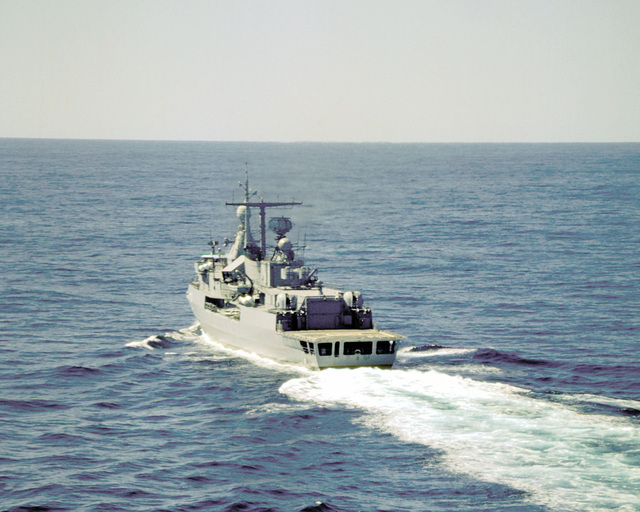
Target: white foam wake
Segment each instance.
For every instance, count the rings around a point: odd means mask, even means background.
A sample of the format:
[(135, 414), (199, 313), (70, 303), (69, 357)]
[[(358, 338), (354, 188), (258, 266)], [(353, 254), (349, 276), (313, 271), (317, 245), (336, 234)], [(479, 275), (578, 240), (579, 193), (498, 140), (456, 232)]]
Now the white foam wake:
[(483, 382), (433, 371), (387, 371), (363, 368), (355, 370), (326, 370), (288, 381), (279, 390), (294, 399), (337, 406), (356, 406), (366, 411), (365, 421), (369, 426), (387, 431), (406, 441), (422, 443), (441, 451), (448, 468), (487, 481), (503, 484), (526, 491), (532, 501), (557, 510), (595, 511), (600, 510), (640, 511), (640, 427), (629, 419), (580, 413), (566, 405), (535, 398), (525, 390), (504, 384)]
[(201, 336), (198, 341), (202, 342), (211, 348), (215, 349), (216, 352), (224, 354), (229, 357), (238, 357), (249, 361), (258, 366), (278, 371), (292, 372), (301, 375), (307, 375), (312, 374), (313, 370), (300, 366), (278, 362), (268, 358), (263, 357), (255, 353), (229, 347), (210, 338), (206, 333), (202, 332)]
[(411, 350), (416, 348), (414, 347), (408, 347), (401, 349), (398, 353), (398, 359), (416, 359), (432, 357), (451, 356), (471, 353), (476, 351), (478, 349), (437, 347), (432, 349), (424, 350)]
[(598, 405), (605, 405), (620, 409), (626, 409), (640, 411), (640, 401), (614, 398), (590, 394), (577, 394), (573, 395), (560, 395), (555, 398), (566, 402), (581, 401), (592, 403)]
[(198, 323), (187, 328), (184, 328), (177, 331), (168, 332), (161, 335), (160, 334), (150, 336), (143, 340), (132, 341), (124, 345), (127, 347), (140, 347), (152, 350), (159, 348), (166, 348), (177, 342), (194, 341), (201, 336), (199, 325)]

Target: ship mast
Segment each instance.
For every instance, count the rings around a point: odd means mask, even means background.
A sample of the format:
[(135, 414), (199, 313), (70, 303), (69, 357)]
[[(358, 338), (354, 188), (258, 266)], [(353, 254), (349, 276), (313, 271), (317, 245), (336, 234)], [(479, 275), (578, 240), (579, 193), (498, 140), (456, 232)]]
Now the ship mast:
[(274, 207), (293, 206), (300, 205), (303, 203), (294, 201), (288, 202), (265, 202), (261, 197), (259, 202), (251, 202), (250, 199), (257, 192), (251, 192), (249, 186), (248, 169), (245, 163), (245, 183), (240, 182), (239, 185), (244, 191), (244, 202), (226, 202), (226, 206), (240, 206), (242, 205), (248, 208), (259, 208), (260, 212), (261, 244), (261, 252), (263, 259), (266, 254), (266, 208)]

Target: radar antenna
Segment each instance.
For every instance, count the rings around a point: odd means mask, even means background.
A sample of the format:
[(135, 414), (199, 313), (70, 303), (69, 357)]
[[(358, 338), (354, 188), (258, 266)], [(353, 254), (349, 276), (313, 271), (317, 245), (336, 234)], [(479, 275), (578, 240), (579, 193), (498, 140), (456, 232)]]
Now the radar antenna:
[(213, 240), (211, 229), (210, 230), (210, 240), (208, 243), (208, 244), (211, 248), (211, 253), (213, 256), (215, 246), (218, 245), (218, 242)]
[(265, 218), (266, 214), (266, 208), (275, 207), (300, 205), (303, 203), (294, 201), (288, 202), (266, 202), (261, 197), (259, 201), (250, 201), (251, 198), (258, 193), (253, 191), (249, 188), (248, 167), (247, 161), (245, 163), (245, 183), (239, 182), (239, 186), (243, 189), (245, 197), (243, 202), (226, 202), (226, 206), (245, 206), (248, 208), (259, 208), (260, 212), (261, 230), (261, 250), (263, 255), (266, 254), (266, 222)]
[(275, 233), (276, 233), (278, 240), (282, 238), (291, 230), (293, 225), (290, 219), (286, 217), (276, 217), (270, 219), (269, 224), (269, 229)]
[(239, 181), (239, 186), (244, 192), (245, 203), (248, 203), (250, 198), (258, 194), (256, 191), (251, 191), (249, 186), (248, 167), (248, 162), (245, 162), (245, 179), (244, 183)]

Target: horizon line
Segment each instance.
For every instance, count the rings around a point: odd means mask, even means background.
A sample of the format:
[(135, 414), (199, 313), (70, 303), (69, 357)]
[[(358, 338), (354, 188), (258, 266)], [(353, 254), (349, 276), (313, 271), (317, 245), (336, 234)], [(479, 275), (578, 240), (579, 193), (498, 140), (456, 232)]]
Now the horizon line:
[(148, 138), (113, 138), (71, 137), (30, 137), (0, 136), (0, 140), (30, 140), (73, 141), (116, 142), (165, 142), (222, 143), (239, 144), (243, 143), (262, 144), (382, 144), (400, 145), (417, 144), (533, 144), (639, 144), (640, 140), (614, 141), (581, 141), (577, 140), (555, 141), (461, 141), (394, 141), (374, 140), (366, 141), (348, 140), (344, 141), (336, 140), (245, 140), (221, 139), (217, 140), (211, 139), (182, 139), (162, 138), (158, 139)]

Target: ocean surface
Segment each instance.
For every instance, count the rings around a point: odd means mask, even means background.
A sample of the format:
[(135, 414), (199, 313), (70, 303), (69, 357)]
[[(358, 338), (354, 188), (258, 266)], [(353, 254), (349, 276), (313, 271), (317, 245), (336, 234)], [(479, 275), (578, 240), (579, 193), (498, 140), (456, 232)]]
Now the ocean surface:
[[(640, 511), (640, 144), (315, 144), (89, 141), (0, 139), (0, 511), (319, 511), (458, 511), (539, 512)], [(304, 370), (229, 349), (203, 337), (184, 297), (195, 259), (208, 251), (207, 241), (233, 236), (237, 223), (233, 209), (223, 203), (239, 197), (247, 161), (252, 187), (268, 200), (296, 200), (305, 203), (289, 213), (295, 225), (291, 238), (305, 246), (305, 259), (325, 283), (361, 291), (379, 326), (406, 335), (394, 369)]]

